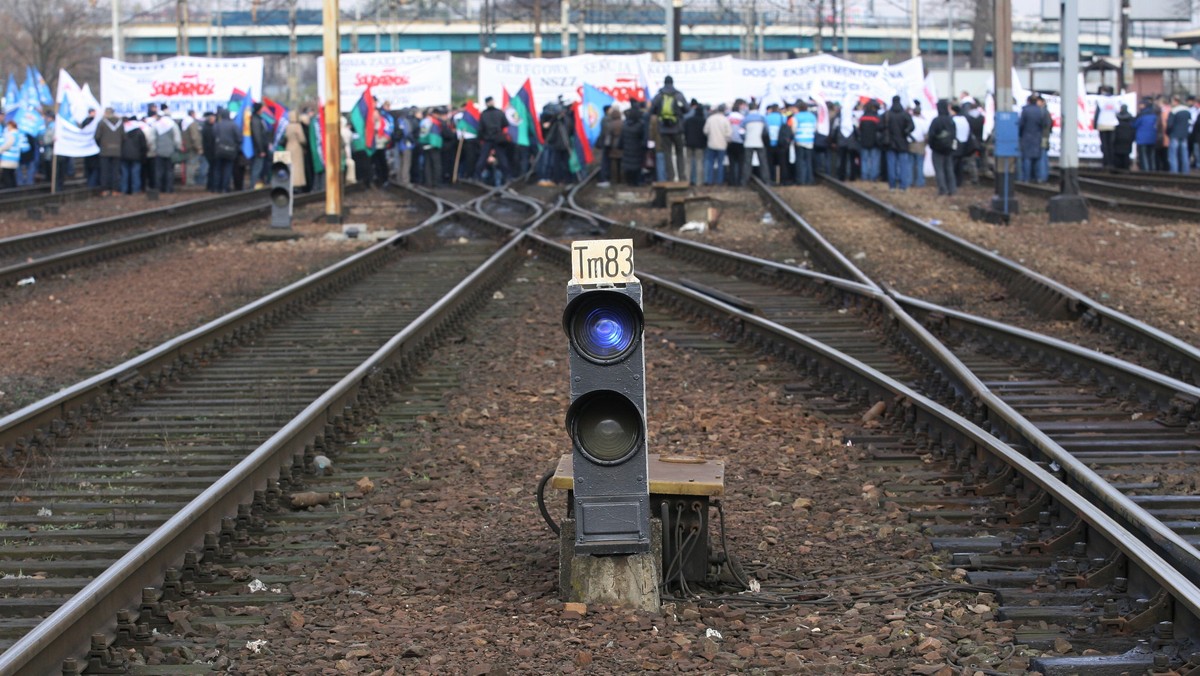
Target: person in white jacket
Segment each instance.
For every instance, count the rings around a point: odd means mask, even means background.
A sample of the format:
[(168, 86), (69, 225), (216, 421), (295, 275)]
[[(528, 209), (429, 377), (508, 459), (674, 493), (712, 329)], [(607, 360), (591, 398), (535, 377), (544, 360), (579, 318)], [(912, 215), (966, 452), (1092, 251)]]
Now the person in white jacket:
[(709, 113), (702, 128), (706, 138), (706, 146), (703, 164), (703, 185), (720, 185), (724, 183), (724, 165), (728, 146), (733, 134), (732, 126), (726, 114), (726, 106), (722, 104)]

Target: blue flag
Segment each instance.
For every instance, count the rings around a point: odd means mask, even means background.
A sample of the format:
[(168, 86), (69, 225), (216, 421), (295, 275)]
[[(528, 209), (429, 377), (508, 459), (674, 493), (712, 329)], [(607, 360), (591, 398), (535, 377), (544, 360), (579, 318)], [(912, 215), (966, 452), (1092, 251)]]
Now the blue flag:
[(36, 81), (32, 76), (32, 69), (27, 67), (27, 77), (21, 88), (21, 97), (19, 109), (16, 113), (16, 120), (19, 130), (24, 133), (36, 137), (41, 135), (46, 130), (46, 122), (42, 114), (37, 88)]
[(22, 84), (21, 89), (21, 101), (22, 105), (35, 107), (40, 104), (37, 83), (31, 67), (27, 67), (25, 80)]
[(74, 124), (75, 120), (68, 96), (64, 93), (59, 103), (57, 111), (57, 115), (59, 118), (69, 120)]
[(4, 113), (7, 115), (18, 109), (21, 99), (20, 90), (17, 85), (15, 78), (11, 72), (9, 72), (5, 95)]
[(578, 114), (590, 145), (594, 145), (601, 133), (605, 106), (611, 106), (616, 101), (614, 97), (591, 85), (585, 83), (583, 89), (583, 102)]
[(30, 66), (30, 70), (34, 78), (39, 101), (42, 106), (49, 106), (54, 104), (54, 98), (45, 79), (35, 66)]
[(245, 158), (250, 159), (254, 157), (254, 148), (251, 127), (251, 118), (253, 111), (252, 89), (244, 93), (234, 90), (234, 98), (230, 102), (231, 108), (237, 101), (237, 116), (236, 121), (242, 135), (242, 151)]

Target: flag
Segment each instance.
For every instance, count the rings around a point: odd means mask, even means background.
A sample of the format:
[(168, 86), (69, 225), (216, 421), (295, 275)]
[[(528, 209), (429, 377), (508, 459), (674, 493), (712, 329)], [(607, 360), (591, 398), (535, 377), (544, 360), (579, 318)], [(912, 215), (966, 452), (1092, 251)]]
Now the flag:
[(507, 133), (510, 141), (520, 146), (530, 146), (527, 128), (523, 123), (523, 117), (517, 109), (515, 99), (511, 97), (506, 88), (502, 86), (502, 107), (508, 120), (508, 128)]
[[(603, 91), (585, 82), (583, 89), (582, 105), (578, 112), (583, 128), (586, 132), (586, 137), (590, 145), (594, 145), (602, 131), (602, 124), (604, 116), (604, 107), (615, 104), (615, 98)], [(581, 125), (577, 122), (577, 128)]]
[(285, 106), (264, 96), (260, 113), (269, 136), (272, 140), (272, 148), (278, 146), (289, 121), (289, 111)]
[(325, 115), (324, 105), (319, 105), (317, 115), (311, 118), (309, 124), (309, 145), (312, 152), (312, 158), (314, 173), (320, 173), (325, 171), (324, 125)]
[(569, 163), (570, 169), (573, 174), (577, 174), (582, 171), (585, 166), (591, 164), (594, 159), (592, 141), (588, 137), (583, 117), (581, 106), (577, 104), (573, 106), (575, 110), (573, 115), (575, 128), (570, 150)]
[(91, 94), (88, 88), (81, 89), (65, 69), (61, 69), (57, 80), (58, 102), (54, 139), (54, 155), (66, 157), (85, 157), (97, 154), (99, 150), (94, 138), (95, 131), (99, 121), (98, 115), (86, 126), (80, 127), (88, 109), (98, 109), (99, 104)]
[[(1087, 131), (1093, 129), (1094, 120), (1089, 113), (1089, 108), (1086, 97), (1086, 87), (1082, 71), (1077, 77), (1077, 102), (1078, 112), (1077, 127), (1079, 131)], [(1063, 105), (1067, 105), (1064, 100)]]
[(465, 106), (462, 116), (458, 123), (458, 128), (465, 133), (477, 135), (478, 137), (480, 125), (480, 112), (473, 101), (468, 101)]
[(236, 118), (238, 127), (242, 130), (242, 151), (245, 158), (249, 159), (255, 156), (251, 128), (251, 118), (253, 110), (253, 104), (252, 91), (242, 92), (235, 88), (229, 104), (230, 110), (236, 110)]
[(812, 96), (817, 119), (816, 128), (816, 133), (825, 136), (829, 136), (831, 124), (827, 102), (820, 92), (814, 89)]
[(7, 115), (16, 110), (20, 105), (21, 97), (20, 90), (17, 85), (15, 78), (10, 71), (8, 78), (5, 94), (4, 113)]
[(34, 80), (39, 101), (42, 106), (54, 105), (55, 100), (51, 93), (46, 81), (36, 67), (30, 66), (29, 68)]
[(394, 118), (391, 113), (381, 108), (376, 109), (377, 119), (376, 138), (385, 138), (390, 139), (393, 133), (395, 126)]
[(525, 110), (528, 114), (521, 118), (534, 132), (530, 137), (531, 141), (536, 137), (536, 144), (530, 144), (540, 146), (544, 144), (544, 140), (540, 124), (538, 124), (538, 114), (536, 105), (533, 96), (531, 80), (527, 78), (520, 90), (518, 90), (516, 97), (524, 106)]
[(40, 136), (46, 130), (46, 123), (42, 113), (36, 82), (32, 76), (31, 68), (27, 68), (27, 77), (21, 88), (20, 103), (15, 114), (18, 129), (25, 134), (36, 137)]
[(352, 149), (364, 151), (371, 155), (374, 151), (374, 140), (378, 122), (377, 114), (369, 85), (349, 113), (350, 125), (357, 135), (352, 144)]

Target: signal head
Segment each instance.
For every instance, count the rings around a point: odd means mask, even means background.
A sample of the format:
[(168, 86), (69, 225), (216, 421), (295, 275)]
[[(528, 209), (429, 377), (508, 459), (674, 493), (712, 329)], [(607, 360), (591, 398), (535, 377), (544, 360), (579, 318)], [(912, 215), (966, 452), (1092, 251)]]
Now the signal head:
[(631, 458), (644, 443), (645, 434), (644, 423), (641, 413), (634, 403), (620, 394), (609, 390), (598, 390), (578, 398), (570, 407), (567, 414), (567, 425), (569, 433), (577, 448), (588, 460), (600, 465), (617, 465)]
[(624, 360), (636, 349), (642, 337), (644, 320), (641, 308), (629, 296), (616, 292), (600, 290), (581, 294), (569, 303), (563, 314), (563, 325), (572, 346), (581, 356), (596, 364), (610, 364)]

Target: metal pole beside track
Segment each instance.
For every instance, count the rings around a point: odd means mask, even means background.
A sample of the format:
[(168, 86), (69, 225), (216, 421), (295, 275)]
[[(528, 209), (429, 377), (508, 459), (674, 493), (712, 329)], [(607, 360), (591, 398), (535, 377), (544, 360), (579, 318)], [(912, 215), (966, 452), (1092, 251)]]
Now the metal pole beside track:
[(325, 109), (325, 136), (324, 141), (326, 184), (326, 222), (332, 224), (340, 224), (342, 219), (342, 171), (341, 162), (342, 154), (340, 114), (340, 89), (339, 74), (340, 36), (338, 7), (337, 0), (323, 0), (324, 42), (324, 65), (326, 72)]
[(1086, 201), (1080, 193), (1078, 181), (1078, 107), (1074, 103), (1080, 94), (1078, 90), (1079, 58), (1079, 0), (1061, 0), (1060, 9), (1062, 36), (1062, 84), (1061, 99), (1064, 103), (1061, 115), (1061, 125), (1062, 135), (1060, 157), (1061, 193), (1048, 201), (1049, 222), (1078, 222), (1088, 220), (1088, 210)]

